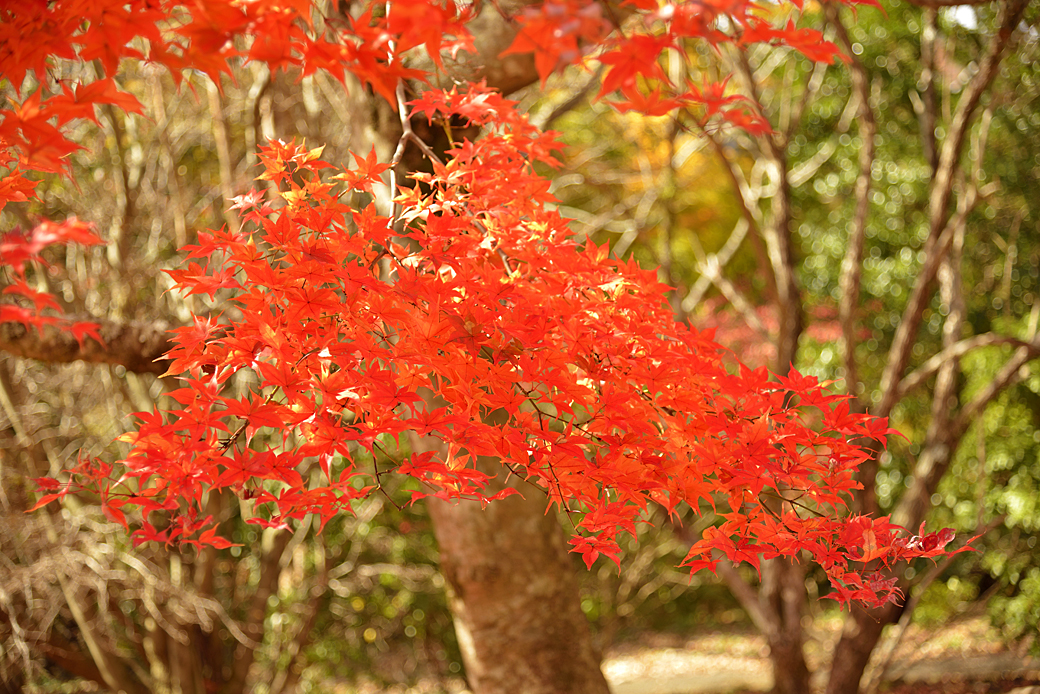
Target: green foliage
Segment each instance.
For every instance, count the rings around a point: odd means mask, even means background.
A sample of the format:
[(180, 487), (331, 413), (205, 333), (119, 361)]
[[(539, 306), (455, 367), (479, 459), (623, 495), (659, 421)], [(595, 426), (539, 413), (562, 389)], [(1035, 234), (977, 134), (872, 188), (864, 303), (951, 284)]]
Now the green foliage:
[(913, 614), (913, 619), (915, 623), (927, 629), (938, 629), (950, 620), (950, 616), (965, 612), (978, 596), (978, 587), (973, 581), (964, 579), (957, 575), (953, 575), (943, 580), (936, 581), (926, 589)]
[(647, 523), (637, 526), (638, 536), (622, 536), (620, 570), (612, 565), (604, 565), (592, 572), (582, 571), (582, 608), (592, 624), (599, 642), (605, 646), (652, 632), (686, 633), (735, 624), (746, 626), (747, 616), (730, 592), (710, 575), (693, 575), (675, 568), (686, 554), (691, 536), (699, 535), (705, 523), (687, 511), (681, 525), (674, 524), (660, 508), (650, 508)]
[[(329, 522), (320, 537), (307, 540), (296, 552), (303, 562), (289, 570), (293, 578), (284, 582), (278, 601), (271, 605), (266, 632), (269, 648), (296, 632), (321, 581), (315, 582), (326, 567), (328, 591), (320, 596), (321, 608), (313, 629), (316, 636), (303, 653), (301, 685), (304, 691), (323, 691), (322, 684), (331, 681), (409, 686), (422, 677), (447, 678), (461, 673), (461, 659), (445, 597), (443, 580), (437, 569), (438, 552), (427, 515), (420, 505), (398, 508), (376, 498), (355, 517), (339, 517)], [(264, 670), (275, 672), (285, 664), (268, 661)], [(268, 648), (276, 653), (285, 649)]]

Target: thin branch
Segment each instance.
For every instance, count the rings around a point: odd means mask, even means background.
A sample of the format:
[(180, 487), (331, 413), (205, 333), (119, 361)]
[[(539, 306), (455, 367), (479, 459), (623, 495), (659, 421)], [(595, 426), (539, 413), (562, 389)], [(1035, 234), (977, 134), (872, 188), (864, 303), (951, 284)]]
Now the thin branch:
[(1008, 344), (1031, 350), (1033, 354), (1040, 355), (1040, 342), (1035, 339), (1031, 342), (1014, 337), (995, 333), (983, 333), (956, 342), (933, 356), (908, 375), (900, 382), (897, 392), (897, 400), (901, 400), (909, 392), (920, 385), (937, 372), (940, 366), (948, 360), (955, 359), (973, 350), (983, 347), (1004, 344)]
[[(722, 163), (733, 185), (738, 205), (747, 228), (743, 229), (737, 228), (731, 236), (739, 235), (739, 239), (732, 251), (742, 242), (746, 232), (750, 231), (760, 238), (765, 238), (762, 230), (763, 218), (758, 203), (760, 198), (752, 190), (738, 164), (730, 157), (725, 148), (714, 133), (703, 127), (693, 118), (694, 126), (711, 145)], [(779, 296), (777, 277), (771, 264), (764, 264), (767, 272), (767, 286), (774, 297)], [(697, 296), (698, 302), (701, 295), (690, 294), (684, 301), (684, 309), (690, 311), (693, 307), (691, 296)], [(720, 261), (720, 270), (727, 263)]]
[[(110, 651), (95, 628), (96, 621), (90, 618), (87, 607), (81, 599), (80, 592), (65, 571), (55, 571), (54, 575), (78, 629), (79, 638), (83, 641), (104, 683), (113, 691), (124, 691), (130, 694), (144, 694), (147, 688), (142, 685), (119, 655)], [(19, 408), (14, 398), (14, 391), (9, 382), (6, 365), (0, 362), (0, 402), (22, 444), (28, 448), (30, 444), (29, 434), (18, 412)], [(57, 528), (57, 510), (52, 506), (37, 515), (42, 521), (48, 545), (59, 555), (65, 552)], [(40, 475), (43, 471), (38, 468), (43, 461), (31, 452), (28, 457), (31, 465), (30, 475)], [(52, 455), (48, 449), (48, 459)], [(49, 460), (52, 467), (55, 461)]]
[(952, 225), (947, 227), (935, 241), (926, 243), (925, 250), (925, 262), (919, 272), (901, 321), (896, 331), (880, 383), (881, 400), (874, 409), (874, 414), (886, 417), (897, 401), (898, 388), (902, 373), (908, 363), (916, 332), (919, 327), (924, 310), (931, 294), (930, 289), (939, 267), (953, 240), (954, 230)]
[(219, 84), (209, 79), (207, 83), (208, 98), (212, 124), (212, 132), (218, 158), (220, 186), (221, 193), (224, 199), (220, 208), (223, 216), (231, 231), (237, 233), (241, 228), (241, 222), (236, 212), (229, 205), (236, 191), (232, 167), (228, 132), (229, 128)]
[(737, 194), (737, 202), (743, 217), (747, 222), (751, 231), (759, 235), (762, 222), (762, 214), (757, 205), (758, 199), (752, 192), (743, 172), (738, 165), (728, 154), (725, 148), (713, 132), (697, 124), (696, 128), (703, 137), (710, 143), (723, 164)]
[(854, 190), (855, 208), (848, 239), (846, 253), (843, 259), (839, 281), (839, 322), (841, 329), (839, 349), (844, 366), (848, 391), (856, 395), (860, 381), (855, 354), (856, 309), (859, 305), (865, 239), (870, 206), (871, 173), (875, 157), (875, 137), (877, 125), (871, 102), (870, 84), (865, 68), (855, 55), (849, 35), (841, 20), (838, 7), (830, 2), (824, 5), (828, 22), (834, 27), (839, 43), (848, 55), (850, 74), (859, 105), (858, 123), (861, 145), (859, 160), (859, 171)]
[(413, 142), (430, 161), (443, 165), (442, 161), (434, 151), (413, 131), (411, 123), (407, 113), (405, 85), (403, 80), (398, 80), (395, 94), (397, 102), (399, 120), (402, 128), (402, 132), (390, 163), (390, 186), (391, 208), (389, 216), (393, 219), (397, 220), (397, 204), (393, 201), (398, 191), (397, 174), (397, 168), (403, 158), (408, 141)]
[(1002, 9), (999, 28), (991, 40), (979, 70), (968, 85), (959, 101), (947, 136), (938, 159), (938, 166), (933, 180), (929, 214), (931, 229), (924, 248), (926, 260), (918, 277), (891, 346), (881, 384), (882, 399), (875, 409), (875, 414), (886, 416), (895, 404), (899, 381), (908, 362), (916, 333), (920, 326), (922, 314), (931, 295), (931, 285), (954, 236), (954, 232), (974, 205), (975, 200), (963, 199), (977, 195), (978, 189), (973, 185), (959, 203), (957, 214), (961, 219), (950, 220), (947, 215), (947, 209), (957, 178), (954, 173), (959, 169), (960, 157), (971, 121), (982, 95), (998, 74), (1000, 63), (1010, 43), (1011, 36), (1020, 22), (1028, 0), (1011, 0)]
[(178, 594), (180, 598), (186, 601), (194, 607), (196, 614), (201, 609), (210, 610), (228, 630), (232, 637), (247, 647), (257, 649), (261, 647), (261, 642), (251, 638), (244, 633), (238, 623), (229, 615), (220, 601), (212, 597), (186, 590), (173, 584), (168, 578), (157, 573), (140, 559), (133, 552), (124, 552), (119, 555), (119, 560), (140, 574), (150, 589), (156, 588), (168, 594)]
[[(122, 196), (118, 222), (113, 219), (113, 243), (107, 247), (109, 262), (116, 268), (125, 273), (130, 244), (132, 239), (130, 228), (135, 221), (136, 209), (137, 188), (131, 184), (131, 177), (129, 158), (124, 141), (123, 126), (118, 118), (116, 109), (110, 104), (102, 104), (101, 109), (111, 129), (116, 160), (114, 164), (117, 170)], [(100, 76), (104, 72), (99, 60), (94, 60), (93, 64), (96, 75)], [(116, 310), (121, 310), (122, 306), (116, 306)], [(131, 115), (126, 114), (127, 119)]]
[[(769, 259), (772, 266), (776, 303), (779, 313), (779, 333), (776, 339), (777, 355), (773, 371), (784, 376), (793, 365), (803, 327), (801, 291), (798, 285), (791, 233), (792, 209), (786, 145), (781, 134), (760, 136), (757, 140), (760, 148), (772, 166), (776, 192), (772, 193), (770, 222), (760, 227), (761, 237), (765, 242)], [(757, 82), (746, 52), (737, 48), (735, 71), (742, 76), (753, 102), (760, 112), (765, 112)]]
[[(940, 303), (946, 315), (942, 329), (942, 344), (944, 348), (955, 345), (962, 333), (965, 321), (966, 309), (963, 294), (962, 267), (967, 215), (977, 194), (977, 188), (972, 184), (960, 200), (959, 213), (950, 250), (944, 259), (937, 273)], [(954, 438), (949, 438), (949, 425), (960, 390), (960, 362), (957, 357), (943, 363), (938, 369), (931, 399), (931, 420), (926, 437), (928, 441), (945, 439), (951, 448), (959, 444), (960, 434), (954, 432)], [(936, 470), (947, 468), (953, 457), (946, 453), (942, 462), (935, 466)], [(936, 472), (925, 476), (939, 478), (945, 472)], [(929, 486), (934, 489), (938, 479)], [(958, 176), (959, 181), (964, 177)]]
[(310, 642), (315, 627), (326, 603), (325, 597), (329, 590), (328, 551), (324, 541), (324, 536), (319, 536), (322, 565), (317, 584), (309, 592), (310, 605), (306, 612), (307, 616), (284, 651), (289, 656), (287, 665), (278, 669), (270, 689), (273, 694), (282, 694), (287, 691), (292, 691), (299, 679), (303, 669), (299, 663), (300, 655)]
[(567, 207), (560, 205), (558, 209), (566, 212), (566, 217), (572, 222), (578, 222), (581, 226), (575, 233), (587, 238), (592, 236), (614, 222), (631, 212), (637, 205), (643, 193), (638, 193), (629, 196), (626, 200), (617, 203), (610, 208), (594, 216), (576, 208)]
[(728, 559), (722, 558), (716, 566), (716, 573), (721, 576), (757, 628), (764, 634), (773, 634), (779, 632), (779, 624), (775, 617), (763, 608), (757, 592), (743, 578), (732, 563)]
[[(812, 157), (792, 167), (789, 177), (790, 186), (797, 188), (810, 180), (826, 162), (830, 160), (837, 148), (835, 137), (824, 142)], [(842, 134), (848, 131), (860, 108), (857, 92), (854, 90), (847, 101), (844, 109), (834, 129), (834, 134)]]
[(936, 173), (938, 166), (938, 156), (936, 135), (937, 111), (937, 104), (935, 78), (937, 26), (937, 12), (933, 9), (927, 9), (923, 15), (923, 27), (921, 39), (921, 61), (922, 65), (920, 81), (923, 85), (923, 97), (918, 97), (914, 91), (910, 91), (914, 109), (918, 116), (923, 154), (929, 165), (932, 175)]
[(974, 6), (990, 4), (991, 0), (907, 0), (910, 4), (925, 8), (940, 8), (964, 6)]
[(931, 224), (930, 238), (935, 238), (941, 233), (946, 221), (946, 209), (954, 188), (954, 172), (959, 166), (960, 156), (977, 107), (982, 96), (999, 73), (1000, 64), (1010, 45), (1012, 36), (1020, 23), (1029, 0), (1010, 0), (1002, 8), (997, 32), (992, 38), (977, 72), (966, 87), (963, 94), (959, 100), (939, 156), (930, 208)]
[(178, 249), (187, 244), (188, 236), (185, 214), (185, 195), (177, 169), (177, 157), (170, 135), (169, 120), (166, 110), (164, 95), (158, 68), (148, 68), (146, 73), (152, 99), (152, 107), (160, 125), (157, 129), (157, 136), (160, 146), (160, 158), (170, 194), (170, 205), (167, 211), (173, 217), (174, 235)]
[(703, 277), (707, 277), (716, 285), (726, 298), (743, 317), (747, 325), (764, 337), (768, 340), (770, 336), (767, 328), (761, 321), (751, 305), (734, 285), (722, 275), (721, 269), (715, 255), (709, 257), (705, 263), (697, 266)]
[[(717, 253), (709, 254), (706, 260), (708, 266), (717, 268), (719, 275), (738, 250), (746, 237), (750, 227), (745, 217), (741, 217), (737, 222), (726, 243)], [(699, 304), (707, 290), (714, 282), (712, 276), (700, 269), (700, 275), (683, 301), (682, 306), (684, 312), (689, 313)]]
[(161, 374), (168, 370), (170, 363), (164, 356), (172, 347), (167, 326), (164, 322), (145, 323), (133, 322), (126, 323), (102, 319), (83, 318), (76, 320), (98, 323), (102, 344), (86, 336), (80, 343), (71, 332), (50, 326), (37, 330), (16, 322), (0, 323), (0, 350), (15, 356), (51, 363), (68, 363), (79, 360), (91, 363), (121, 365), (131, 372)]
[(788, 117), (789, 121), (783, 135), (785, 142), (789, 142), (799, 127), (804, 113), (809, 103), (822, 86), (829, 64), (823, 62), (819, 62), (814, 65), (813, 71), (802, 93), (801, 97), (792, 109)]
[(951, 425), (951, 430), (956, 434), (963, 433), (982, 412), (987, 405), (1004, 390), (1027, 377), (1029, 373), (1028, 362), (1040, 356), (1040, 343), (1035, 338), (1029, 345), (1020, 347), (993, 379), (964, 407)]
[(553, 108), (543, 119), (540, 119), (533, 124), (540, 130), (545, 130), (555, 121), (567, 113), (581, 105), (585, 102), (590, 92), (598, 86), (606, 65), (601, 63), (596, 70), (586, 80), (567, 100)]
[[(264, 622), (267, 615), (269, 598), (276, 593), (281, 572), (281, 557), (293, 533), (281, 529), (281, 531), (264, 532), (263, 544), (268, 545), (260, 560), (258, 569), (259, 579), (247, 604), (242, 624), (244, 631), (256, 641), (262, 641)], [(227, 686), (229, 691), (242, 690), (249, 670), (255, 659), (256, 650), (245, 643), (241, 642), (236, 646), (233, 671)]]

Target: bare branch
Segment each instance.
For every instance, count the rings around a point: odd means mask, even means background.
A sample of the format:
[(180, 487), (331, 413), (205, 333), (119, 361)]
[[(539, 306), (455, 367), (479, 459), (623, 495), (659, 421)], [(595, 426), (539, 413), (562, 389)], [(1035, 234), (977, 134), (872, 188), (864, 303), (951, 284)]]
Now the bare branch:
[(716, 566), (716, 573), (721, 576), (758, 629), (764, 634), (771, 634), (779, 631), (779, 623), (773, 614), (764, 609), (759, 599), (757, 591), (745, 581), (732, 563), (727, 559), (721, 559)]
[[(782, 134), (758, 136), (759, 147), (771, 165), (775, 188), (771, 198), (771, 213), (768, 223), (760, 226), (761, 237), (766, 244), (768, 257), (773, 270), (776, 304), (779, 311), (779, 333), (776, 339), (777, 353), (774, 369), (777, 374), (786, 375), (794, 363), (803, 326), (801, 291), (798, 285), (791, 233), (792, 214), (791, 195), (786, 147)], [(762, 105), (761, 92), (745, 50), (737, 49), (734, 69), (743, 79), (753, 102), (761, 112), (766, 112)]]
[(310, 602), (306, 611), (306, 617), (283, 652), (288, 658), (288, 666), (279, 669), (269, 690), (275, 694), (283, 694), (283, 692), (292, 691), (303, 669), (298, 662), (301, 653), (311, 641), (314, 629), (327, 603), (326, 596), (329, 591), (328, 549), (322, 536), (319, 540), (320, 550), (316, 557), (320, 559), (321, 567), (317, 583), (309, 592)]
[(230, 208), (229, 203), (236, 193), (236, 186), (233, 177), (228, 130), (228, 122), (219, 85), (211, 80), (207, 84), (207, 88), (212, 124), (212, 130), (218, 158), (219, 167), (220, 189), (225, 201), (220, 207), (225, 220), (232, 231), (237, 233), (241, 228), (241, 222), (235, 210)]
[(923, 153), (934, 176), (938, 168), (938, 155), (936, 138), (937, 108), (935, 77), (935, 57), (937, 33), (937, 12), (933, 9), (924, 11), (921, 44), (921, 59), (922, 67), (920, 81), (923, 85), (923, 97), (918, 97), (915, 91), (911, 91), (911, 100), (918, 116)]
[[(276, 593), (282, 569), (280, 565), (282, 555), (292, 536), (290, 532), (283, 530), (265, 530), (262, 541), (264, 549), (259, 568), (259, 579), (247, 604), (245, 617), (242, 621), (243, 630), (256, 642), (263, 642), (263, 625), (267, 615), (269, 598)], [(233, 672), (227, 686), (228, 691), (244, 691), (244, 685), (249, 670), (256, 656), (256, 651), (244, 642), (240, 642), (236, 647)]]
[[(695, 126), (703, 137), (708, 141), (721, 161), (733, 185), (737, 203), (748, 228), (742, 231), (740, 240), (743, 241), (743, 231), (749, 231), (761, 239), (763, 235), (762, 229), (763, 217), (759, 204), (759, 196), (752, 189), (739, 165), (729, 154), (714, 132), (695, 124), (697, 119), (693, 119)], [(776, 276), (770, 263), (762, 262), (767, 274), (767, 284), (768, 290), (774, 297), (779, 295)], [(720, 267), (726, 264), (720, 263)]]
[(846, 253), (843, 259), (839, 281), (839, 320), (841, 331), (839, 350), (845, 367), (847, 387), (850, 393), (857, 394), (860, 381), (855, 355), (855, 341), (856, 313), (859, 303), (864, 245), (870, 205), (871, 171), (875, 156), (875, 137), (877, 125), (871, 102), (870, 85), (867, 73), (862, 64), (856, 57), (848, 33), (841, 21), (838, 7), (831, 3), (826, 3), (825, 10), (827, 20), (834, 27), (840, 44), (849, 57), (850, 72), (859, 107), (858, 126), (862, 143), (859, 159), (859, 171), (854, 191), (855, 203), (855, 212), (851, 223)]
[[(966, 216), (972, 204), (962, 205), (954, 232), (953, 242), (937, 273), (939, 288), (939, 297), (946, 316), (942, 330), (942, 343), (944, 348), (952, 346), (958, 341), (963, 331), (966, 313), (961, 270), (966, 229)], [(944, 435), (949, 436), (948, 426), (959, 394), (960, 358), (953, 358), (942, 363), (938, 369), (931, 404), (931, 419), (927, 439), (941, 439)], [(974, 199), (977, 193), (975, 186), (971, 185), (968, 192), (961, 198), (962, 202)], [(959, 443), (960, 434), (956, 433), (952, 439), (946, 439), (951, 449)], [(943, 464), (948, 466), (953, 457), (949, 454)]]
[(910, 4), (925, 8), (939, 8), (963, 6), (973, 6), (989, 4), (992, 0), (907, 0)]
[(954, 189), (962, 151), (971, 122), (982, 95), (989, 87), (999, 71), (1000, 63), (1007, 50), (1012, 34), (1018, 26), (1029, 0), (1010, 0), (1002, 9), (998, 30), (992, 38), (980, 66), (960, 99), (938, 158), (938, 165), (933, 179), (929, 213), (931, 229), (925, 247), (926, 260), (918, 277), (892, 344), (881, 384), (882, 400), (875, 409), (875, 414), (886, 416), (896, 401), (899, 380), (907, 364), (925, 306), (931, 295), (930, 287), (954, 236), (954, 231), (974, 205), (978, 190), (973, 184), (958, 204), (957, 219), (948, 219), (947, 208)]
[(414, 132), (407, 111), (406, 101), (405, 84), (403, 80), (398, 80), (395, 94), (397, 101), (398, 115), (402, 131), (390, 164), (390, 199), (391, 197), (389, 216), (396, 221), (397, 217), (397, 203), (393, 202), (398, 193), (397, 170), (404, 156), (408, 141), (413, 142), (430, 161), (439, 164), (444, 164), (436, 153)]
[(974, 200), (968, 200), (964, 197), (957, 218), (948, 224), (934, 243), (930, 239), (925, 246), (925, 261), (917, 277), (902, 318), (895, 334), (881, 382), (881, 400), (874, 409), (874, 413), (879, 416), (887, 416), (897, 401), (898, 386), (908, 362), (916, 333), (919, 327), (924, 310), (931, 295), (930, 288), (941, 264), (954, 240), (955, 229), (959, 221), (965, 217), (974, 204)]
[[(715, 266), (720, 274), (739, 248), (746, 236), (750, 226), (746, 218), (742, 216), (737, 222), (726, 243), (717, 253), (709, 255), (706, 262)], [(713, 282), (713, 278), (706, 273), (702, 273), (695, 282), (693, 287), (683, 301), (682, 307), (685, 313), (691, 312), (702, 299), (704, 294)]]
[(574, 231), (581, 236), (587, 238), (606, 228), (629, 213), (639, 204), (643, 193), (637, 193), (632, 195), (595, 216), (584, 211), (579, 208), (560, 205), (558, 209), (565, 211), (567, 219), (582, 225)]
[[(117, 174), (114, 178), (119, 181), (118, 193), (120, 194), (118, 220), (113, 222), (113, 234), (112, 243), (107, 246), (109, 262), (119, 270), (125, 272), (130, 243), (132, 236), (130, 229), (134, 224), (137, 211), (137, 187), (131, 183), (133, 176), (124, 138), (123, 124), (117, 116), (117, 110), (110, 104), (102, 104), (101, 109), (112, 135), (113, 165)], [(99, 76), (104, 72), (99, 60), (93, 60), (95, 73)]]
[(762, 222), (762, 214), (757, 205), (758, 199), (752, 192), (742, 171), (737, 163), (730, 157), (725, 148), (714, 133), (697, 125), (698, 130), (709, 142), (722, 162), (733, 184), (737, 197), (737, 202), (740, 208), (742, 215), (747, 221), (754, 233), (759, 233), (759, 229)]
[[(818, 171), (833, 155), (837, 149), (835, 137), (824, 142), (812, 157), (792, 167), (789, 177), (790, 184), (793, 188), (797, 188), (810, 180)], [(834, 129), (835, 135), (846, 133), (860, 108), (857, 93), (853, 91)]]
[(540, 118), (534, 123), (539, 129), (544, 130), (550, 127), (557, 119), (586, 102), (588, 96), (600, 83), (600, 79), (605, 69), (605, 64), (600, 64), (596, 71), (589, 75), (581, 86), (574, 90), (570, 97), (563, 102), (557, 105), (542, 118)]
[(703, 263), (698, 263), (698, 271), (716, 285), (730, 303), (743, 317), (748, 326), (768, 340), (769, 336), (769, 331), (761, 321), (751, 305), (731, 282), (723, 276), (717, 256), (711, 254)]
[(170, 134), (169, 119), (167, 115), (162, 85), (160, 81), (158, 67), (146, 71), (153, 107), (158, 123), (157, 136), (160, 147), (160, 159), (166, 182), (170, 195), (170, 205), (167, 209), (172, 218), (175, 232), (174, 236), (178, 249), (188, 243), (188, 235), (185, 217), (185, 195), (176, 163), (178, 159)]
[(798, 102), (794, 105), (788, 116), (788, 123), (783, 135), (785, 141), (789, 142), (801, 124), (802, 117), (809, 103), (822, 86), (829, 65), (823, 62), (819, 62), (814, 65), (813, 71)]
[(1027, 377), (1029, 373), (1028, 362), (1040, 356), (1040, 343), (1035, 339), (1026, 346), (1019, 347), (1011, 358), (986, 387), (981, 390), (961, 411), (951, 425), (951, 430), (958, 435), (966, 431), (970, 425), (982, 412), (988, 404), (1004, 390)]
[(901, 399), (909, 392), (920, 385), (937, 372), (940, 366), (948, 360), (955, 359), (973, 350), (983, 347), (1004, 344), (1013, 345), (1031, 350), (1036, 355), (1040, 355), (1040, 342), (1035, 339), (1031, 342), (1010, 336), (993, 333), (985, 333), (967, 338), (953, 344), (936, 354), (902, 380), (898, 387), (897, 400)]
[(121, 365), (131, 372), (161, 374), (167, 372), (170, 362), (163, 357), (172, 347), (166, 323), (159, 321), (151, 323), (123, 322), (85, 318), (85, 320), (100, 324), (99, 332), (104, 344), (87, 337), (80, 344), (71, 332), (48, 326), (37, 331), (17, 322), (0, 323), (0, 350), (16, 356), (51, 363), (67, 363), (79, 360), (91, 363)]
[(998, 30), (992, 38), (985, 54), (980, 63), (979, 70), (970, 81), (959, 101), (939, 155), (930, 207), (931, 225), (930, 238), (935, 238), (941, 233), (946, 221), (946, 209), (953, 191), (954, 173), (959, 165), (961, 153), (977, 107), (982, 96), (999, 73), (1000, 64), (1011, 43), (1012, 35), (1020, 23), (1029, 0), (1011, 0), (1002, 8)]

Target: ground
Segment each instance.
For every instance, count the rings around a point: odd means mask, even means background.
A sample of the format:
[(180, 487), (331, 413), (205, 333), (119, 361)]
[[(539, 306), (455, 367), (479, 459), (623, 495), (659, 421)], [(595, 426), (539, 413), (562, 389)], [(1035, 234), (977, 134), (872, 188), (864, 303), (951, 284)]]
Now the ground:
[[(610, 651), (604, 663), (604, 670), (615, 694), (744, 694), (767, 691), (771, 685), (768, 651), (763, 638), (747, 630), (705, 634), (685, 639), (662, 635), (647, 635), (640, 643), (630, 642)], [(1002, 694), (1022, 687), (1037, 686), (1037, 691), (1016, 694), (1040, 694), (1040, 659), (1025, 658), (1024, 651), (1010, 650), (985, 618), (972, 618), (930, 629), (910, 627), (895, 650), (880, 691), (892, 694)], [(817, 622), (821, 642), (832, 643), (840, 626), (840, 618), (820, 618)], [(825, 670), (828, 653), (810, 648), (806, 653), (814, 670)]]
[[(669, 634), (642, 634), (608, 650), (602, 667), (614, 694), (758, 694), (769, 690), (772, 681), (765, 639), (745, 627), (713, 631), (693, 636)], [(1024, 644), (1010, 649), (984, 617), (975, 617), (927, 629), (911, 626), (895, 650), (879, 694), (1040, 694), (1040, 659), (1027, 657)], [(462, 679), (445, 682), (424, 682), (409, 687), (346, 685), (333, 689), (338, 694), (469, 694)], [(841, 624), (840, 615), (821, 615), (813, 622), (820, 643), (833, 643)], [(818, 648), (806, 648), (812, 669), (824, 672), (829, 654)]]

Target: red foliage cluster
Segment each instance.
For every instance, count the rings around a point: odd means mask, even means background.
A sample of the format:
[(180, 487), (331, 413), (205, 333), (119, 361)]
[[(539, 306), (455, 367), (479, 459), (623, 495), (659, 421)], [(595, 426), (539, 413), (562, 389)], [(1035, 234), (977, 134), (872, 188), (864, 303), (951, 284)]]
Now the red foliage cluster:
[[(32, 287), (27, 280), (26, 267), (33, 264), (45, 266), (41, 253), (47, 246), (74, 243), (93, 245), (105, 243), (94, 232), (94, 226), (72, 218), (60, 223), (45, 221), (29, 232), (16, 228), (0, 237), (0, 269), (6, 268), (11, 275), (1, 294), (8, 296), (21, 296), (22, 300), (20, 304), (8, 303), (0, 304), (0, 323), (17, 322), (40, 329), (47, 324), (71, 331), (81, 341), (88, 336), (100, 342), (97, 323), (86, 321), (73, 321), (52, 314), (60, 311), (60, 306), (52, 295)], [(48, 314), (43, 309), (52, 309)]]
[[(234, 200), (247, 225), (239, 232), (211, 229), (186, 249), (190, 263), (171, 273), (183, 292), (230, 297), (221, 315), (177, 330), (170, 374), (181, 379), (174, 410), (139, 413), (129, 456), (117, 466), (81, 459), (69, 485), (44, 480), (40, 506), (83, 486), (100, 491), (106, 513), (125, 524), (128, 506), (143, 512), (136, 540), (224, 545), (200, 507), (204, 493), (227, 488), (257, 503), (259, 524), (276, 525), (314, 513), (325, 520), (375, 490), (388, 472), (416, 479), (415, 496), (493, 500), (477, 460), (489, 457), (545, 492), (553, 502), (582, 514), (574, 546), (590, 565), (601, 554), (618, 560), (617, 533), (632, 530), (649, 502), (674, 510), (682, 502), (719, 518), (685, 558), (691, 570), (714, 566), (720, 556), (757, 565), (762, 558), (808, 554), (829, 573), (839, 599), (881, 603), (893, 598), (894, 587), (857, 569), (935, 553), (950, 539), (944, 535), (901, 541), (887, 519), (842, 518), (854, 471), (867, 453), (851, 440), (883, 440), (889, 432), (884, 421), (850, 412), (845, 399), (800, 374), (772, 381), (765, 369), (728, 371), (712, 338), (675, 322), (653, 273), (608, 257), (607, 248), (573, 241), (535, 164), (555, 165), (553, 136), (535, 130), (510, 102), (479, 84), (451, 91), (431, 89), (410, 107), (427, 118), (459, 118), (484, 126), (480, 139), (461, 141), (396, 200), (399, 211), (388, 217), (369, 204), (356, 209), (344, 204), (344, 191), (369, 191), (389, 165), (355, 155), (356, 168), (330, 175), (319, 150), (277, 141), (262, 149), (263, 178), (276, 184), (269, 200), (255, 190)], [(307, 0), (198, 0), (185, 4), (169, 0), (0, 0), (0, 70), (19, 86), (30, 71), (40, 83), (0, 116), (0, 150), (19, 161), (0, 182), (0, 204), (32, 194), (24, 170), (55, 171), (74, 147), (60, 132), (68, 119), (93, 117), (93, 104), (110, 103), (132, 112), (141, 107), (114, 82), (120, 59), (132, 58), (219, 75), (237, 55), (281, 67), (354, 74), (392, 102), (402, 79), (424, 78), (401, 60), (402, 53), (420, 45), (434, 57), (471, 47), (466, 14), (439, 0), (393, 0), (388, 9), (351, 19), (320, 17)], [(769, 27), (745, 1), (665, 3), (631, 0), (617, 10), (636, 17), (623, 32), (611, 6), (585, 0), (564, 0), (530, 8), (517, 18), (523, 28), (509, 52), (534, 51), (541, 78), (597, 48), (605, 70), (603, 93), (621, 91), (619, 107), (657, 113), (683, 107), (754, 129), (766, 126), (720, 85), (672, 85), (658, 67), (660, 54), (691, 40), (788, 42), (816, 59), (832, 60), (836, 49), (805, 29)], [(49, 94), (48, 64), (55, 58), (99, 61), (105, 75)], [(408, 450), (411, 436), (439, 439), (447, 455), (417, 452), (397, 461), (387, 446)], [(174, 521), (156, 528), (148, 514), (162, 510)]]

